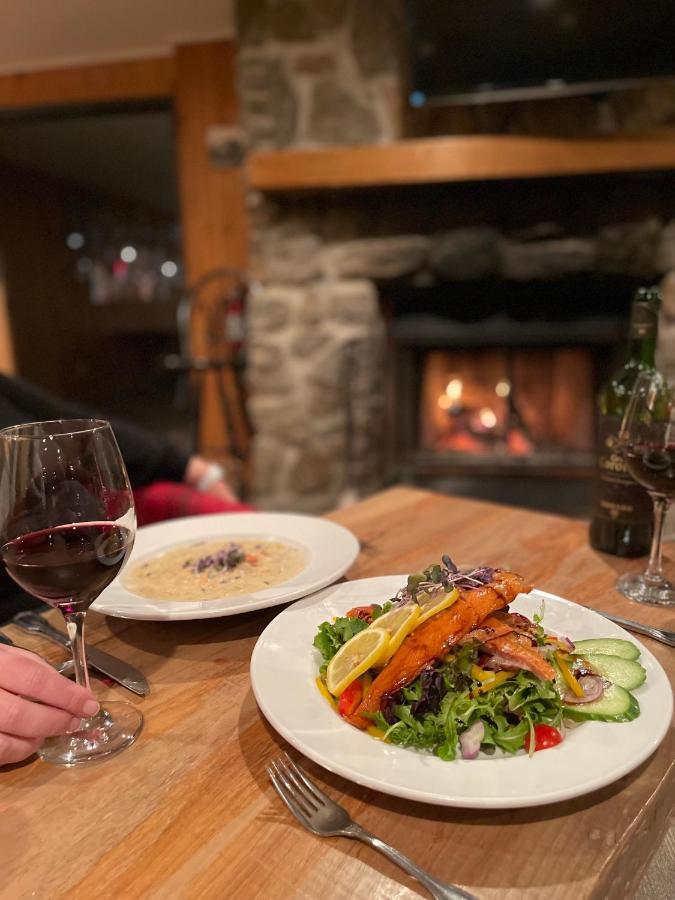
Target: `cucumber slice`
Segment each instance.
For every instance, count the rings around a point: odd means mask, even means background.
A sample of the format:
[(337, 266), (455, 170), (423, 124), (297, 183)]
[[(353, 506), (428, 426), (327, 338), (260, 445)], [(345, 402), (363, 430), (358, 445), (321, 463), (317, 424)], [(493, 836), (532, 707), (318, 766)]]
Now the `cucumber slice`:
[(592, 670), (614, 684), (631, 691), (643, 684), (646, 679), (646, 670), (639, 662), (611, 655), (589, 653), (584, 655), (583, 659), (588, 662)]
[(612, 684), (606, 689), (602, 698), (585, 704), (563, 706), (564, 716), (577, 721), (596, 720), (610, 722), (627, 722), (636, 719), (640, 713), (640, 709), (638, 701), (630, 692), (616, 684)]
[(599, 638), (575, 641), (575, 649), (573, 653), (575, 656), (591, 654), (599, 654), (616, 656), (624, 659), (633, 660), (637, 659), (640, 655), (639, 649), (631, 642), (621, 639)]

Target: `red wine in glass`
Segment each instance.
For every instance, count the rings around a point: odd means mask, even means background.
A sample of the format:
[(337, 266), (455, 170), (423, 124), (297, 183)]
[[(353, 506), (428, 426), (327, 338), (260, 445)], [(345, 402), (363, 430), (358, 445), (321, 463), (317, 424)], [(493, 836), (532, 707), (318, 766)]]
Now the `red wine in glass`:
[(670, 606), (675, 605), (675, 585), (665, 577), (662, 564), (662, 540), (665, 516), (675, 491), (675, 444), (672, 440), (675, 430), (675, 390), (663, 375), (654, 369), (647, 369), (639, 373), (627, 403), (619, 434), (619, 448), (628, 471), (636, 482), (646, 489), (652, 500), (654, 511), (654, 525), (652, 543), (648, 564), (644, 573), (627, 572), (617, 580), (617, 588), (626, 598), (639, 602)]
[[(133, 495), (124, 463), (110, 425), (102, 420), (83, 419), (28, 423), (0, 430), (0, 559), (13, 579), (28, 593), (59, 609), (63, 615), (73, 655), (76, 682), (89, 689), (84, 630), (87, 609), (120, 572), (130, 554), (136, 529)], [(37, 751), (45, 761), (72, 767), (103, 759), (130, 746), (140, 733), (144, 719), (140, 711), (124, 700), (105, 700), (97, 714), (82, 721), (76, 731), (47, 738)]]
[(659, 446), (647, 444), (633, 443), (626, 446), (624, 450), (624, 455), (627, 468), (634, 479), (652, 493), (672, 497), (675, 493), (675, 444)]
[(59, 526), (21, 535), (5, 544), (0, 551), (0, 555), (10, 575), (25, 591), (49, 604), (67, 611), (69, 607), (82, 609), (88, 607), (104, 588), (108, 586), (123, 567), (133, 546), (133, 535), (130, 529), (112, 522), (85, 522)]

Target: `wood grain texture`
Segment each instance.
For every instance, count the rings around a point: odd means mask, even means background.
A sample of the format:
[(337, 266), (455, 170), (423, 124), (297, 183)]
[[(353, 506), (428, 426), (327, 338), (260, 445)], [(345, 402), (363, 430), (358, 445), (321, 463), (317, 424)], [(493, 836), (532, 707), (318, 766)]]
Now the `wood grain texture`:
[[(220, 41), (178, 47), (175, 54), (176, 82), (175, 107), (177, 134), (177, 160), (183, 236), (183, 256), (189, 286), (206, 273), (218, 268), (246, 269), (248, 254), (248, 237), (244, 182), (241, 168), (217, 168), (211, 162), (207, 147), (207, 130), (214, 125), (235, 125), (239, 119), (235, 80), (235, 47), (232, 42)], [(201, 393), (200, 444), (202, 452), (214, 458), (221, 457), (227, 445), (226, 428), (219, 396), (218, 372), (203, 375)], [(194, 318), (191, 336), (193, 355), (205, 355), (208, 344), (204, 322)]]
[(495, 135), (446, 137), (407, 140), (378, 145), (340, 146), (301, 150), (259, 151), (252, 153), (248, 160), (248, 175), (252, 187), (264, 191), (340, 188), (431, 183), (474, 180), (525, 178), (631, 171), (671, 169), (675, 167), (675, 136), (667, 132), (662, 135), (628, 138), (575, 139)]
[(171, 97), (174, 89), (174, 62), (172, 56), (138, 60), (93, 64), (17, 74), (0, 74), (0, 109), (18, 109), (32, 107), (41, 107), (165, 98)]
[[(0, 771), (0, 859), (4, 897), (89, 898), (93, 895), (131, 898), (172, 897), (360, 900), (423, 897), (422, 889), (374, 851), (343, 839), (317, 839), (297, 825), (273, 792), (263, 768), (285, 745), (260, 716), (250, 689), (248, 666), (255, 639), (277, 610), (226, 619), (180, 623), (142, 623), (91, 616), (90, 641), (144, 669), (153, 690), (139, 705), (147, 718), (138, 745), (104, 764), (79, 771), (58, 770), (36, 760)], [(399, 847), (438, 877), (463, 885), (484, 900), (602, 900), (631, 897), (643, 869), (658, 844), (675, 797), (673, 732), (640, 769), (605, 789), (573, 801), (528, 810), (490, 811), (454, 810), (401, 801), (354, 785), (306, 761), (307, 770), (367, 828)], [(664, 626), (675, 626), (673, 611), (635, 607), (612, 589), (618, 574), (641, 565), (601, 556), (588, 549), (585, 525), (556, 517), (397, 487), (328, 517), (351, 528), (363, 545), (349, 578), (411, 572), (449, 551), (459, 563), (507, 563), (543, 588), (601, 608)], [(671, 676), (675, 677), (674, 651), (645, 639)], [(11, 637), (44, 653), (51, 649), (10, 627)]]

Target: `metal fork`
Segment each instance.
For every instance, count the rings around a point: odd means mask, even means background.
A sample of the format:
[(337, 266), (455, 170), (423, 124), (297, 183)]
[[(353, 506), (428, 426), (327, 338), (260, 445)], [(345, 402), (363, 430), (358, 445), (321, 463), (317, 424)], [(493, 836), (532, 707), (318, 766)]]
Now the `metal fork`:
[(382, 853), (422, 884), (436, 900), (478, 900), (474, 896), (458, 888), (438, 881), (404, 855), (353, 821), (346, 810), (335, 802), (307, 777), (304, 772), (285, 754), (272, 762), (266, 770), (272, 784), (284, 803), (299, 822), (316, 835), (323, 836), (343, 836), (360, 840)]
[(669, 646), (675, 647), (675, 632), (650, 626), (612, 614), (602, 610), (586, 607), (628, 630), (648, 636)]

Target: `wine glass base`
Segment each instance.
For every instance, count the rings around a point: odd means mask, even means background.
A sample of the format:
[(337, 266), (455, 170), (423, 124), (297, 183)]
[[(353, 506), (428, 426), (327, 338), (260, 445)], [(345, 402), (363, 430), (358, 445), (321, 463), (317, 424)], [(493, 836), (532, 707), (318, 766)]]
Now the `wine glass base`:
[(654, 583), (647, 581), (643, 575), (623, 575), (617, 582), (617, 590), (629, 599), (641, 603), (665, 606), (675, 605), (675, 585), (664, 579), (660, 582)]
[(42, 759), (53, 764), (71, 767), (98, 761), (118, 753), (132, 744), (141, 732), (143, 725), (143, 714), (129, 703), (122, 701), (111, 701), (103, 703), (98, 713), (90, 719), (83, 720), (81, 730), (71, 733), (47, 738), (37, 752)]

